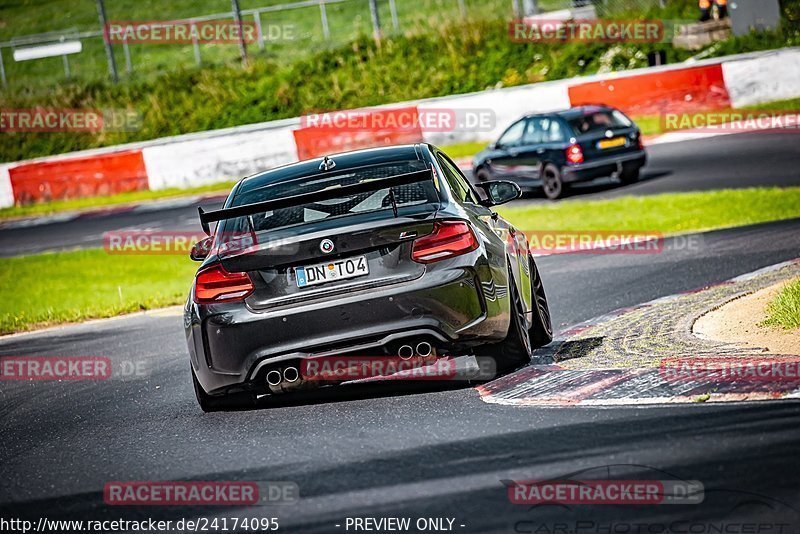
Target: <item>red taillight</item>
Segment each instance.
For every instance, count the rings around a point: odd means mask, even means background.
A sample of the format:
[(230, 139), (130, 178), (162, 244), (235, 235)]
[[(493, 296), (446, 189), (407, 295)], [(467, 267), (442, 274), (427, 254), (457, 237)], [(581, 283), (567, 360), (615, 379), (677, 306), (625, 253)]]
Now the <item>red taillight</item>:
[(194, 301), (199, 304), (207, 304), (234, 301), (243, 299), (254, 291), (254, 287), (247, 273), (239, 272), (232, 273), (227, 271), (220, 265), (216, 265), (198, 273), (195, 282), (195, 292)]
[(641, 135), (637, 138), (638, 147), (641, 151), (642, 150), (646, 147), (644, 147), (644, 143), (642, 138)]
[(436, 222), (432, 233), (417, 239), (413, 242), (412, 253), (412, 260), (421, 263), (429, 263), (464, 254), (474, 250), (478, 247), (478, 242), (471, 228), (465, 222), (453, 221)]
[(575, 164), (579, 164), (584, 162), (584, 155), (581, 147), (577, 144), (571, 144), (566, 150), (566, 158), (569, 163)]

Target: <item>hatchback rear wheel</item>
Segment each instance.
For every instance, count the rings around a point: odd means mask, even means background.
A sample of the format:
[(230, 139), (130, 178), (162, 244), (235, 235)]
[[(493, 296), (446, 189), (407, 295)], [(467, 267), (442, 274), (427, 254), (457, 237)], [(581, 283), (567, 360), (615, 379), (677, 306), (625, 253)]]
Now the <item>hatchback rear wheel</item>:
[(560, 198), (564, 194), (565, 186), (562, 179), (561, 173), (557, 166), (551, 163), (547, 163), (542, 170), (542, 184), (543, 190), (547, 198), (553, 200)]

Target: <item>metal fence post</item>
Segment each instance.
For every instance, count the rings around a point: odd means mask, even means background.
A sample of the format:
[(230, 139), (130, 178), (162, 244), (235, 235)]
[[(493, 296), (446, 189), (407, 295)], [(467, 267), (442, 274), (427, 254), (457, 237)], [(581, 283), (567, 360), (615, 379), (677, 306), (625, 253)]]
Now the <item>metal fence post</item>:
[(467, 12), (465, 2), (465, 0), (458, 0), (458, 4), (460, 13), (462, 17), (463, 18), (467, 18)]
[(376, 0), (369, 0), (369, 4), (373, 29), (373, 35), (376, 40), (381, 40), (381, 28), (379, 14)]
[(324, 0), (320, 0), (319, 2), (322, 27), (324, 38), (328, 41), (330, 38), (330, 33), (327, 16), (326, 5)]
[(195, 59), (198, 66), (202, 65), (202, 62), (198, 40), (198, 35), (196, 23), (192, 22), (191, 30), (192, 32), (192, 39)]
[(65, 76), (68, 80), (71, 76), (71, 75), (69, 63), (67, 55), (66, 54), (62, 56), (62, 60), (65, 73)]
[(247, 55), (246, 44), (244, 34), (244, 30), (241, 17), (241, 12), (239, 6), (238, 0), (231, 0), (232, 4), (234, 19), (239, 31), (239, 45), (242, 63), (246, 65), (247, 63)]
[(399, 21), (398, 17), (396, 4), (395, 0), (389, 0), (389, 4), (392, 21), (394, 31), (399, 31)]
[(106, 15), (105, 11), (104, 0), (98, 0), (96, 1), (101, 30), (103, 33), (103, 40), (111, 77), (114, 83), (118, 82), (118, 77), (115, 59), (112, 47), (108, 37)]
[(257, 37), (259, 48), (263, 50), (265, 47), (261, 17), (261, 12), (257, 11), (253, 13), (253, 14), (256, 25)]
[(125, 60), (126, 66), (126, 70), (128, 74), (132, 74), (132, 65), (130, 49), (126, 38), (123, 41), (123, 49)]
[(7, 86), (7, 80), (3, 61), (2, 52), (3, 48), (0, 48), (0, 79), (2, 80), (2, 84), (4, 87)]

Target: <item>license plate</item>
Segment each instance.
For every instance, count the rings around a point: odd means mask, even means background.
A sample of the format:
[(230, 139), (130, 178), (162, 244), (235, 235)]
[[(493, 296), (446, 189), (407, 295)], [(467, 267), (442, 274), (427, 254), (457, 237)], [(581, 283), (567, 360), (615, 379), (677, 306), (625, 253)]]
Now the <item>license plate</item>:
[(344, 279), (352, 278), (369, 274), (368, 264), (365, 256), (357, 256), (357, 257), (335, 260), (323, 263), (299, 267), (295, 267), (296, 283), (298, 287), (303, 287)]
[(615, 138), (604, 140), (599, 141), (598, 146), (601, 149), (615, 148), (616, 147), (625, 146), (627, 142), (625, 137), (619, 137)]

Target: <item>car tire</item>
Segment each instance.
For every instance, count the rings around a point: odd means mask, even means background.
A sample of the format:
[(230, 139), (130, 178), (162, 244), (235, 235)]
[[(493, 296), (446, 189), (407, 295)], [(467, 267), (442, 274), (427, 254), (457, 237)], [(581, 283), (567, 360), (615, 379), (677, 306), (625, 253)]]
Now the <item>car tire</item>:
[(530, 362), (532, 349), (527, 323), (521, 298), (515, 284), (512, 273), (509, 268), (509, 279), (510, 317), (508, 333), (503, 341), (486, 347), (486, 354), (491, 356), (495, 361), (497, 375), (509, 372)]
[(533, 258), (529, 256), (531, 288), (531, 292), (535, 305), (533, 312), (533, 319), (532, 324), (529, 330), (529, 335), (532, 348), (538, 348), (546, 345), (552, 341), (553, 337), (552, 325), (549, 307), (543, 284), (535, 262)]
[(558, 167), (552, 163), (546, 163), (541, 172), (542, 180), (542, 188), (546, 197), (551, 200), (555, 200), (559, 198), (564, 194), (566, 187), (563, 181), (561, 173)]
[(478, 170), (475, 175), (476, 180), (480, 183), (484, 182), (489, 181), (492, 179), (490, 174), (486, 169), (482, 168), (483, 169)]
[(221, 396), (213, 396), (206, 393), (203, 389), (196, 377), (194, 370), (190, 365), (194, 390), (197, 401), (201, 409), (206, 413), (219, 411), (243, 409), (254, 407), (256, 399), (255, 395), (250, 393), (239, 393)]
[(635, 183), (639, 181), (640, 175), (640, 168), (630, 169), (624, 169), (624, 167), (619, 176), (620, 182), (627, 185)]

